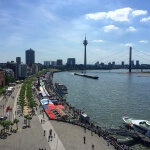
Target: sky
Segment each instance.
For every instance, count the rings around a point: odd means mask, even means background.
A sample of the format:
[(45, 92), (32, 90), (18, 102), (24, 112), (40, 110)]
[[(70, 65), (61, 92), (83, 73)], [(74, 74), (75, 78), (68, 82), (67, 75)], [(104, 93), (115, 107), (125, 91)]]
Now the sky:
[(86, 39), (88, 40), (87, 51), (87, 64), (95, 64), (97, 61), (106, 63), (114, 61), (119, 64), (123, 61), (128, 64), (129, 54), (129, 47), (132, 47), (132, 60), (138, 60), (142, 63), (150, 64), (150, 0), (75, 0), (0, 0), (0, 63), (4, 63), (8, 61), (16, 61), (16, 57), (21, 57), (21, 61), (25, 64), (25, 50), (30, 49), (35, 50), (35, 62), (44, 64), (44, 61), (55, 61), (58, 59), (62, 59), (64, 65), (67, 61), (67, 58), (76, 58), (76, 64), (84, 64), (84, 47), (83, 42), (86, 34)]

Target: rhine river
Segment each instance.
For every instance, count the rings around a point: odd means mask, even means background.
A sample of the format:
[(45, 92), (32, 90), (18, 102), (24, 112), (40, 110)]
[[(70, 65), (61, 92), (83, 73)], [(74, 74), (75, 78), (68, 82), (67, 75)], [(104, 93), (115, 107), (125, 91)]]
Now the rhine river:
[[(68, 94), (66, 97), (67, 101), (73, 106), (74, 106), (78, 109), (83, 109), (84, 107), (84, 112), (90, 116), (90, 120), (103, 127), (109, 128), (114, 127), (112, 128), (117, 128), (123, 124), (122, 116), (127, 116), (138, 119), (146, 120), (150, 120), (150, 74), (143, 73), (135, 73), (129, 74), (127, 70), (91, 70), (86, 72), (88, 74), (95, 75), (100, 78), (97, 80), (92, 79), (74, 75), (73, 72), (65, 72), (55, 73), (53, 81), (61, 83), (67, 86), (68, 90)], [(147, 149), (143, 147), (138, 145), (139, 146), (133, 146), (137, 149)], [(137, 69), (133, 71), (138, 71)]]

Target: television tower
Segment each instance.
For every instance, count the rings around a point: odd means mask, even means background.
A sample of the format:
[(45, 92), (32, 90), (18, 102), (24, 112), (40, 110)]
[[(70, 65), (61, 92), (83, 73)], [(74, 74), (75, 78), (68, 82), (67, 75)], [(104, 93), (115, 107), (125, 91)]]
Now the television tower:
[(83, 42), (85, 48), (84, 57), (84, 70), (86, 70), (86, 47), (88, 43), (88, 41), (86, 39), (86, 34), (85, 36), (85, 40)]

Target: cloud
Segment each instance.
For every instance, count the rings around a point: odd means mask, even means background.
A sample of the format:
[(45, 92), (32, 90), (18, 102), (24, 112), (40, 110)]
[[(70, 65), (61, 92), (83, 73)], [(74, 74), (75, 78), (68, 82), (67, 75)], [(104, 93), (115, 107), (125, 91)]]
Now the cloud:
[(133, 9), (129, 7), (124, 7), (126, 8), (117, 9), (113, 11), (103, 12), (90, 13), (85, 15), (86, 20), (87, 19), (96, 20), (106, 19), (110, 19), (114, 21), (123, 22), (129, 22), (131, 18), (128, 18), (132, 15), (133, 16), (146, 15), (147, 13), (147, 11), (145, 10), (133, 10)]
[(119, 28), (113, 25), (107, 25), (109, 26), (104, 26), (104, 30), (105, 32), (109, 32), (111, 30), (115, 30), (119, 29)]
[(132, 9), (128, 7), (126, 8), (118, 9), (114, 11), (109, 11), (107, 14), (107, 18), (111, 18), (112, 20), (122, 22), (127, 21), (128, 23), (129, 19), (129, 17), (128, 19), (129, 14)]
[(134, 16), (145, 15), (147, 14), (147, 11), (145, 10), (136, 10), (132, 12), (133, 17)]
[(142, 40), (138, 42), (142, 43), (148, 43), (148, 41), (144, 40)]
[(128, 47), (133, 46), (133, 43), (127, 43), (123, 44), (119, 44), (122, 46)]
[(86, 19), (91, 19), (96, 20), (105, 19), (107, 17), (107, 13), (105, 12), (96, 12), (98, 13), (93, 13), (87, 14), (85, 15)]
[(88, 19), (98, 20), (103, 19), (111, 19), (115, 21), (123, 22), (126, 21), (128, 22), (129, 20), (128, 16), (129, 16), (130, 11), (132, 11), (132, 9), (128, 7), (120, 9), (117, 9), (113, 11), (104, 12), (90, 13), (85, 15), (85, 18)]
[(135, 28), (131, 26), (131, 27), (128, 28), (127, 31), (136, 31), (136, 29)]
[(150, 21), (150, 16), (146, 18), (143, 18), (139, 21), (144, 22)]
[(105, 41), (102, 40), (94, 40), (91, 42), (101, 43)]

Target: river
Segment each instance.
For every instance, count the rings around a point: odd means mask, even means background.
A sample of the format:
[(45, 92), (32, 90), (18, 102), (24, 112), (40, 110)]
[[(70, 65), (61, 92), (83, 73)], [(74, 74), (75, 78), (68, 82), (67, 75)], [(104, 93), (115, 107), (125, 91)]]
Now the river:
[[(87, 74), (95, 75), (100, 78), (97, 80), (92, 79), (74, 75), (73, 72), (65, 72), (55, 73), (53, 81), (61, 83), (67, 86), (68, 90), (68, 94), (66, 97), (67, 101), (73, 106), (74, 106), (78, 109), (83, 109), (84, 107), (84, 112), (90, 116), (90, 120), (103, 127), (109, 128), (112, 127), (118, 127), (123, 124), (122, 116), (128, 116), (134, 118), (141, 119), (150, 120), (150, 74), (140, 73), (133, 73), (129, 74), (127, 70), (87, 70)], [(136, 70), (136, 72), (138, 71), (140, 70)], [(144, 148), (139, 148), (142, 149)]]

